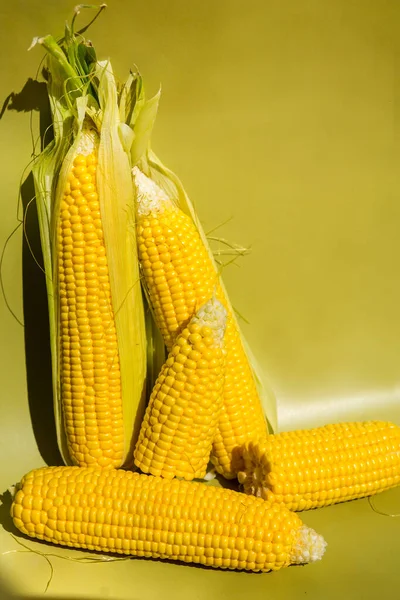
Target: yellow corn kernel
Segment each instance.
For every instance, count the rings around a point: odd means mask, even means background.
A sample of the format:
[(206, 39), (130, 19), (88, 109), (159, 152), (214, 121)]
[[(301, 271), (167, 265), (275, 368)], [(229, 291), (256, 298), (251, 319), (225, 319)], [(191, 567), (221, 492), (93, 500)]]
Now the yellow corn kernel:
[(285, 432), (247, 443), (243, 448), (244, 470), (238, 473), (238, 478), (245, 492), (272, 501), (283, 503), (291, 510), (305, 510), (329, 505), (372, 495), (400, 484), (400, 427), (390, 423), (377, 421), (332, 424), (313, 429)]
[(228, 311), (225, 339), (226, 354), (223, 405), (212, 451), (211, 458), (218, 472), (229, 478), (234, 478), (243, 465), (239, 450), (245, 442), (266, 435), (267, 426), (252, 370), (247, 357), (236, 321), (228, 308), (228, 302), (219, 280), (219, 276), (191, 218), (178, 208), (156, 184), (135, 167), (133, 172), (137, 195), (137, 232), (138, 252), (146, 286), (157, 324), (163, 336), (167, 348), (171, 349), (176, 338), (200, 306), (215, 294)]
[[(103, 467), (118, 467), (122, 465), (124, 454), (124, 432), (119, 357), (108, 270), (102, 230), (96, 218), (99, 214), (90, 207), (96, 191), (96, 150), (94, 146), (88, 154), (80, 153), (74, 160), (62, 204), (58, 227), (58, 256), (60, 323), (62, 334), (60, 338), (60, 389), (64, 423), (69, 452), (73, 463), (82, 466), (96, 464)], [(102, 438), (103, 434), (110, 434), (111, 443), (106, 445)], [(93, 227), (96, 219), (97, 228)]]
[[(189, 480), (205, 476), (212, 446), (222, 405), (222, 397), (224, 377), (224, 360), (223, 345), (226, 322), (226, 311), (218, 300), (212, 299), (199, 310), (176, 340), (155, 384), (146, 412), (134, 453), (135, 463), (143, 472), (170, 478), (177, 476)], [(200, 364), (203, 368), (197, 386), (193, 387), (190, 383)], [(197, 352), (198, 362), (186, 358), (192, 352)], [(204, 388), (199, 396), (199, 385)]]
[[(24, 534), (53, 543), (106, 552), (192, 562), (215, 567), (261, 571), (277, 570), (290, 564), (301, 564), (318, 560), (323, 556), (326, 544), (321, 536), (303, 524), (299, 517), (283, 506), (274, 506), (262, 499), (244, 495), (234, 491), (198, 483), (152, 477), (122, 470), (72, 467), (46, 467), (29, 473), (22, 479), (11, 508), (14, 523)], [(44, 497), (44, 477), (54, 492), (54, 498), (40, 511), (30, 508), (23, 508), (24, 504), (33, 505), (29, 498)], [(112, 510), (102, 506), (109, 498), (111, 489), (115, 498)]]

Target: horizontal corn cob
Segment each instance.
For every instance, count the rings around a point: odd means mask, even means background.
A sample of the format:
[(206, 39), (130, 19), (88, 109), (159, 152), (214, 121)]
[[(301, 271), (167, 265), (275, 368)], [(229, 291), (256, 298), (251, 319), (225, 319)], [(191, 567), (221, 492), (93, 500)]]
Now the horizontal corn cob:
[(222, 396), (224, 377), (224, 356), (223, 351), (226, 320), (226, 311), (218, 300), (213, 299), (202, 306), (176, 340), (155, 384), (146, 412), (134, 453), (135, 463), (143, 472), (170, 478), (178, 476), (188, 480), (205, 476), (222, 403)]
[(49, 467), (32, 471), (21, 480), (10, 511), (16, 526), (25, 534), (45, 541), (77, 548), (147, 557), (170, 559), (222, 568), (261, 571), (277, 570), (290, 564), (312, 562), (321, 558), (326, 545), (322, 537), (303, 524), (298, 516), (281, 506), (225, 489), (177, 480), (168, 480), (120, 470), (70, 467)]
[(313, 429), (280, 433), (258, 441), (246, 444), (243, 452), (244, 470), (238, 473), (238, 478), (245, 492), (272, 501), (283, 503), (291, 510), (305, 510), (372, 495), (400, 484), (400, 427), (387, 422), (371, 421), (361, 422), (333, 424)]
[(66, 437), (69, 453), (73, 463), (81, 466), (96, 465), (104, 467), (120, 467), (124, 461), (124, 430), (119, 357), (115, 323), (111, 298), (109, 273), (96, 182), (98, 135), (91, 130), (85, 130), (67, 181), (58, 217), (58, 258), (60, 350), (60, 392)]
[(137, 195), (137, 230), (138, 252), (145, 283), (155, 317), (168, 349), (199, 307), (213, 295), (213, 291), (228, 311), (228, 316), (225, 337), (226, 360), (223, 405), (213, 447), (211, 458), (218, 472), (229, 478), (235, 477), (242, 464), (238, 450), (247, 441), (266, 435), (267, 426), (254, 378), (235, 319), (229, 308), (227, 300), (219, 281), (219, 275), (192, 219), (176, 206), (159, 186), (135, 167), (133, 171)]

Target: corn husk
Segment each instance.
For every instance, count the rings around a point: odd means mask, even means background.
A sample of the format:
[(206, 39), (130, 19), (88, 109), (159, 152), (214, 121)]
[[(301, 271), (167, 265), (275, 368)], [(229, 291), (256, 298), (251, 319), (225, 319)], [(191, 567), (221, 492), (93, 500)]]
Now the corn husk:
[(62, 80), (63, 72), (58, 63), (52, 56), (48, 56), (47, 67), (49, 73), (48, 92), (52, 114), (54, 139), (44, 148), (39, 156), (35, 161), (32, 168), (34, 183), (42, 252), (43, 256), (48, 303), (53, 385), (53, 397), (58, 444), (63, 460), (67, 465), (69, 460), (64, 429), (60, 426), (61, 420), (59, 413), (58, 357), (57, 344), (57, 308), (53, 280), (52, 224), (55, 201), (55, 191), (59, 173), (69, 147), (75, 124), (73, 115), (62, 100), (63, 94)]
[(34, 41), (44, 46), (48, 53), (46, 67), (49, 73), (48, 90), (53, 113), (54, 141), (44, 149), (33, 167), (42, 248), (45, 268), (49, 310), (54, 404), (58, 443), (64, 462), (70, 464), (62, 415), (62, 391), (60, 387), (59, 324), (59, 306), (57, 240), (57, 220), (64, 189), (84, 128), (89, 125), (97, 130), (100, 138), (98, 153), (97, 184), (110, 279), (112, 305), (115, 318), (120, 363), (125, 437), (124, 465), (132, 461), (132, 451), (138, 435), (145, 407), (146, 377), (146, 334), (144, 308), (139, 276), (134, 223), (134, 195), (129, 162), (124, 144), (129, 137), (129, 126), (120, 123), (117, 88), (110, 61), (97, 63), (93, 48), (80, 36), (78, 40), (67, 26), (62, 49), (50, 35)]
[[(147, 150), (151, 136), (153, 125), (157, 114), (160, 91), (146, 103), (142, 78), (136, 74), (130, 73), (121, 91), (119, 101), (120, 119), (134, 136), (121, 127), (120, 133), (123, 138), (123, 145), (130, 159), (131, 167), (135, 166)], [(146, 287), (142, 286), (145, 302), (146, 333), (147, 341), (147, 382), (149, 392), (153, 388), (167, 355), (165, 345), (161, 334), (157, 326), (152, 307)]]
[[(156, 182), (176, 205), (192, 219), (210, 256), (216, 270), (219, 270), (205, 233), (195, 210), (182, 184), (177, 175), (163, 164), (151, 148), (151, 136), (157, 114), (160, 92), (150, 99), (146, 100), (142, 78), (139, 74), (131, 75), (124, 89), (125, 96), (120, 106), (121, 113), (125, 118), (126, 123), (133, 129), (135, 135), (130, 152), (132, 167), (137, 165), (145, 174)], [(241, 330), (222, 280), (220, 282), (226, 296), (231, 313), (240, 332), (243, 344), (252, 369), (270, 432), (277, 431), (277, 410), (275, 397), (266, 375), (253, 354)], [(130, 92), (131, 100), (127, 98)]]

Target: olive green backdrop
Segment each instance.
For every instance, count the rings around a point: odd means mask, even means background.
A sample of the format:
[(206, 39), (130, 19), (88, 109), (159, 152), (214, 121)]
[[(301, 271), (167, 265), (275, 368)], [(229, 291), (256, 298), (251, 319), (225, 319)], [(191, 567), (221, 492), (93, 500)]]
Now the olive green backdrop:
[[(382, 418), (400, 423), (400, 277), (399, 85), (400, 77), (400, 3), (396, 0), (168, 0), (110, 0), (108, 9), (89, 32), (101, 58), (110, 56), (121, 80), (136, 62), (153, 94), (162, 83), (162, 98), (153, 144), (161, 159), (180, 175), (207, 231), (220, 226), (215, 235), (251, 247), (251, 254), (224, 269), (224, 278), (235, 307), (250, 322), (242, 327), (277, 396), (280, 429), (311, 426), (339, 420)], [(378, 515), (365, 500), (302, 514), (305, 522), (327, 537), (328, 551), (321, 563), (263, 575), (218, 571), (146, 560), (87, 565), (52, 557), (54, 576), (46, 597), (106, 599), (230, 599), (313, 600), (395, 598), (399, 585), (400, 520)], [(0, 430), (0, 493), (33, 467), (58, 463), (52, 414), (44, 279), (19, 228), (5, 246), (1, 271), (6, 303), (0, 297)], [(0, 132), (1, 198), (0, 247), (17, 225), (18, 183), (32, 153), (30, 121), (33, 108), (34, 138), (46, 125), (44, 87), (33, 81), (42, 52), (38, 47), (27, 53), (32, 37), (48, 33), (61, 34), (64, 20), (71, 17), (73, 1), (0, 1), (1, 55)], [(22, 596), (42, 596), (50, 569), (44, 558), (32, 553), (8, 553), (21, 548), (9, 534), (15, 533), (8, 518), (9, 494), (4, 493), (0, 510), (0, 566), (4, 587)], [(23, 186), (22, 203), (29, 206), (26, 219), (27, 237), (37, 261), (41, 260), (32, 187), (29, 178)], [(400, 513), (400, 492), (395, 490), (378, 497), (373, 503), (383, 512)], [(58, 556), (84, 555), (54, 548)], [(28, 540), (29, 547), (45, 551), (48, 547)]]

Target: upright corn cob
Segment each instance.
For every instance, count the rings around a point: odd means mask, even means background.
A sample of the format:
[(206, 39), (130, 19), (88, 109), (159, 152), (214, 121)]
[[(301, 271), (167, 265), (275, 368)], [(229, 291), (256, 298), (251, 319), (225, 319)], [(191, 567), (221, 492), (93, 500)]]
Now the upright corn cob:
[(32, 471), (22, 479), (12, 505), (11, 512), (15, 525), (25, 534), (45, 541), (77, 548), (147, 557), (170, 559), (228, 569), (244, 569), (252, 571), (276, 570), (289, 565), (316, 561), (322, 557), (326, 545), (322, 537), (303, 524), (298, 516), (281, 506), (225, 489), (177, 480), (168, 480), (125, 471), (70, 467), (49, 467)]
[(97, 164), (98, 136), (94, 131), (84, 131), (66, 184), (58, 218), (58, 238), (59, 250), (58, 259), (60, 338), (60, 388), (64, 422), (69, 453), (73, 463), (83, 466), (92, 465), (120, 467), (124, 461), (124, 430), (119, 355), (107, 260), (96, 180)]
[(172, 347), (173, 341), (186, 325), (198, 307), (211, 297), (216, 289), (216, 295), (228, 311), (228, 316), (225, 337), (226, 359), (223, 405), (212, 452), (212, 461), (218, 471), (228, 478), (233, 478), (242, 465), (239, 450), (245, 442), (265, 435), (267, 430), (266, 422), (254, 378), (235, 319), (229, 309), (228, 303), (219, 281), (219, 276), (192, 220), (170, 200), (164, 191), (136, 167), (133, 170), (137, 196), (137, 229), (138, 251), (146, 288), (153, 308), (156, 321), (161, 331), (168, 349)]
[(97, 61), (93, 47), (73, 32), (74, 18), (70, 26), (66, 25), (65, 35), (60, 47), (51, 35), (34, 40), (47, 50), (48, 90), (53, 116), (54, 141), (49, 144), (35, 162), (33, 171), (48, 295), (55, 414), (59, 447), (65, 462), (86, 466), (117, 467), (133, 463), (133, 447), (136, 442), (144, 412), (146, 373), (146, 345), (144, 315), (138, 267), (134, 222), (134, 197), (129, 161), (123, 146), (123, 134), (129, 135), (129, 127), (120, 128), (117, 87), (110, 63)]
[(305, 510), (372, 495), (400, 484), (400, 427), (387, 422), (371, 421), (369, 422), (341, 423), (308, 430), (286, 432), (269, 436), (257, 442), (251, 441), (245, 445), (243, 454), (244, 460), (244, 470), (237, 475), (245, 492), (272, 501), (283, 503), (291, 510)]
[(178, 476), (188, 480), (205, 477), (207, 467), (221, 409), (224, 378), (224, 356), (223, 351), (226, 320), (226, 311), (218, 300), (212, 299), (202, 306), (177, 338), (155, 384), (142, 425), (140, 435), (135, 450), (135, 463), (143, 472), (170, 478)]

